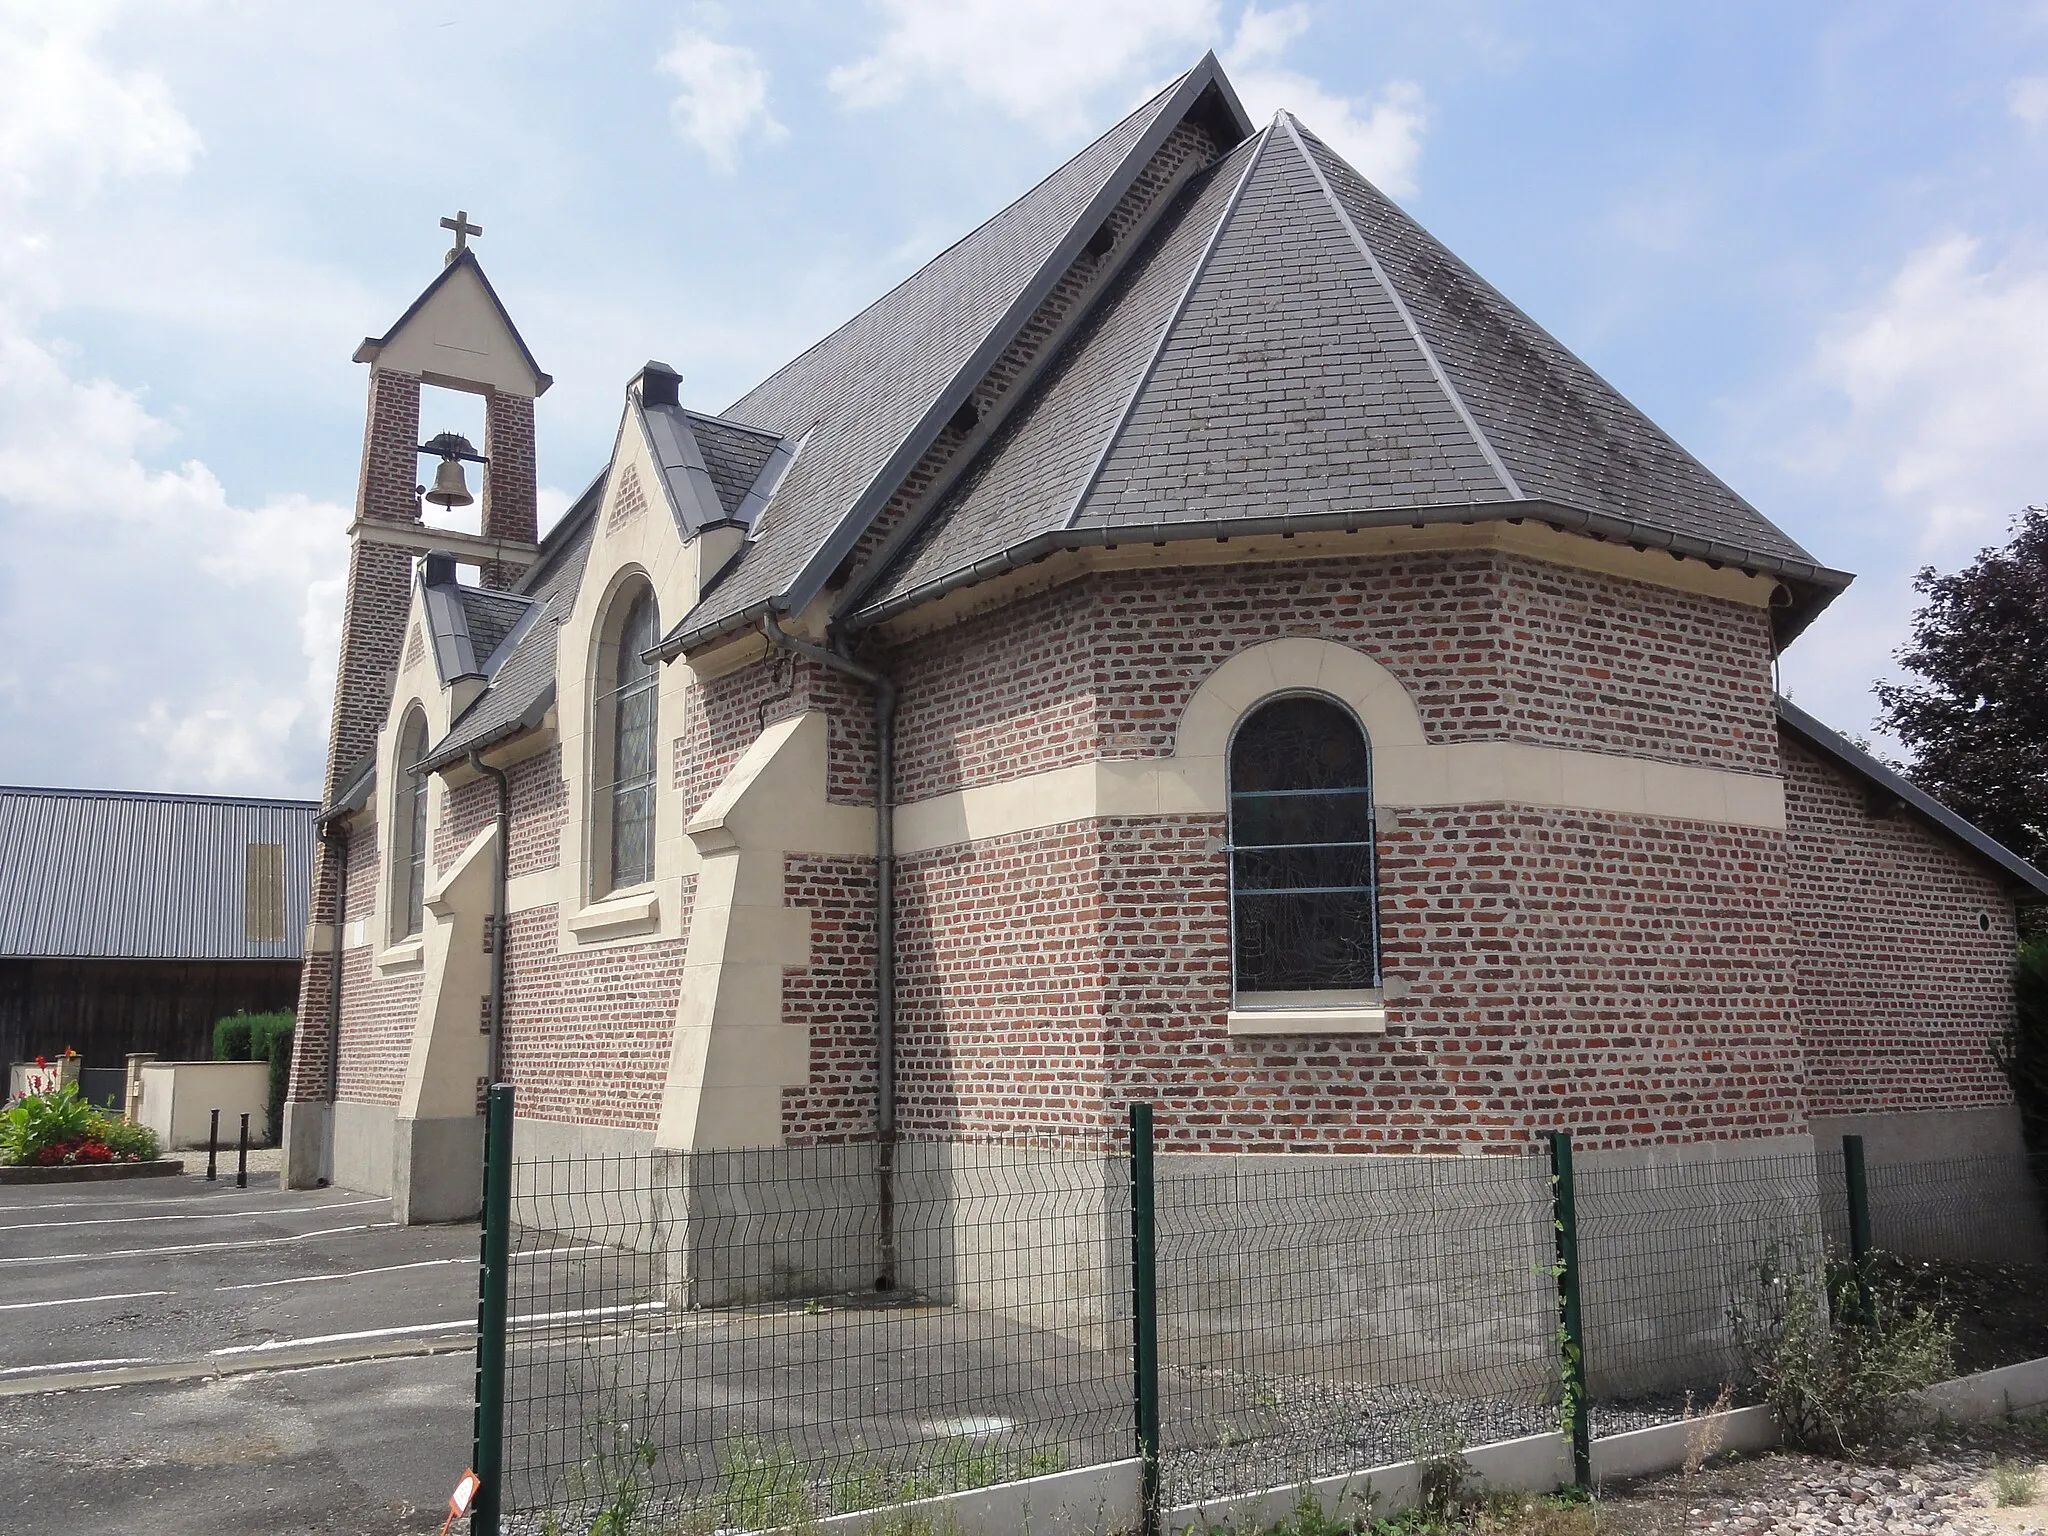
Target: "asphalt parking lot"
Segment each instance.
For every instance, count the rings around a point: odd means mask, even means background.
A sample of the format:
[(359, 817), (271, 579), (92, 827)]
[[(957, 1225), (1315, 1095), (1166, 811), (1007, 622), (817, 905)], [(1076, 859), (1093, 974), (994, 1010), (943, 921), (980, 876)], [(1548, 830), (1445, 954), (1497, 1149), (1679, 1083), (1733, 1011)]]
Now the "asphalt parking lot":
[(5, 1531), (23, 1536), (96, 1530), (174, 1535), (294, 1531), (382, 1533), (439, 1529), (449, 1491), (468, 1459), (477, 1240), (475, 1225), (398, 1228), (387, 1201), (337, 1190), (281, 1192), (269, 1176), (244, 1189), (190, 1175), (159, 1180), (0, 1188), (0, 1503)]

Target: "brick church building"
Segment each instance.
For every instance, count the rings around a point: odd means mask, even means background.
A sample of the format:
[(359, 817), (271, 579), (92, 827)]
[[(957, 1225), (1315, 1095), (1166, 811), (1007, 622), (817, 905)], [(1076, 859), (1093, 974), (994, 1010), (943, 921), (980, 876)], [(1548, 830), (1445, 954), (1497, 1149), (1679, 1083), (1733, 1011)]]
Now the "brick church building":
[[(688, 408), (677, 373), (652, 362), (627, 385), (614, 453), (545, 539), (536, 539), (534, 403), (549, 385), (464, 240), (410, 311), (362, 348), (370, 400), (289, 1110), (287, 1180), (392, 1192), (406, 1221), (476, 1209), (483, 1083), (516, 1084), (523, 1155), (1000, 1139), (1111, 1147), (1129, 1100), (1152, 1100), (1169, 1151), (1520, 1154), (1564, 1126), (1596, 1157), (1689, 1159), (1791, 1149), (1858, 1128), (1876, 1157), (2015, 1149), (2018, 1118), (1988, 1045), (2009, 1014), (2016, 903), (2048, 897), (2048, 879), (1773, 693), (1773, 661), (1848, 582), (1747, 503), (1288, 115), (1254, 126), (1210, 58), (722, 413)], [(422, 388), (482, 395), (486, 441), (423, 440)], [(417, 481), (454, 500), (483, 461), (479, 532), (428, 527)]]

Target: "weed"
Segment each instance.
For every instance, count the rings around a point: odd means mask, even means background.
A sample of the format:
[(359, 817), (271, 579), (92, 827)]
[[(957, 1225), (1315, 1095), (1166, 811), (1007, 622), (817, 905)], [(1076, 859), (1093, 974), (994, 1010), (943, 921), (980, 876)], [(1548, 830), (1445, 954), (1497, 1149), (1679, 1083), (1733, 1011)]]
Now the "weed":
[(1732, 1388), (1724, 1383), (1713, 1402), (1699, 1420), (1694, 1417), (1692, 1393), (1686, 1393), (1684, 1419), (1687, 1424), (1686, 1447), (1681, 1468), (1684, 1481), (1689, 1485), (1701, 1470), (1721, 1449), (1725, 1441), (1726, 1429), (1717, 1417), (1728, 1412), (1732, 1403)]
[(715, 1505), (720, 1525), (750, 1531), (805, 1525), (815, 1520), (809, 1484), (803, 1467), (786, 1444), (769, 1445), (749, 1434), (726, 1443), (720, 1450)]
[(1464, 1457), (1465, 1437), (1461, 1424), (1441, 1409), (1425, 1409), (1412, 1416), (1407, 1426), (1410, 1457), (1418, 1466), (1418, 1505), (1423, 1514), (1442, 1517), (1454, 1512), (1465, 1500), (1471, 1470)]
[(1857, 1274), (1845, 1264), (1781, 1266), (1773, 1255), (1758, 1265), (1756, 1290), (1731, 1305), (1731, 1318), (1744, 1361), (1759, 1391), (1775, 1411), (1789, 1439), (1804, 1449), (1830, 1455), (1859, 1455), (1882, 1450), (1896, 1440), (1910, 1395), (1952, 1373), (1953, 1328), (1927, 1310), (1903, 1306), (1892, 1287), (1872, 1287), (1868, 1314), (1861, 1308)]
[(1996, 1504), (2001, 1507), (2022, 1507), (2031, 1505), (2036, 1499), (2039, 1484), (2038, 1469), (2030, 1464), (2008, 1461), (2001, 1458), (1993, 1461), (1991, 1468), (1992, 1490)]
[[(653, 1489), (653, 1472), (659, 1457), (658, 1445), (645, 1428), (638, 1428), (625, 1411), (615, 1380), (602, 1395), (588, 1437), (589, 1452), (569, 1476), (569, 1485), (576, 1495), (594, 1508), (588, 1536), (633, 1536), (637, 1520)], [(640, 1404), (643, 1422), (652, 1417), (651, 1404), (643, 1397)]]

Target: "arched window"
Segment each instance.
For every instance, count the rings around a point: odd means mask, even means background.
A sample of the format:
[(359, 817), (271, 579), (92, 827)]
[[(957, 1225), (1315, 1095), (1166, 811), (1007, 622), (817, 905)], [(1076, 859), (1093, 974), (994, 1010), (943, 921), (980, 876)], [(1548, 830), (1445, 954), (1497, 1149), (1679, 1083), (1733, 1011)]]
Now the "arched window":
[(402, 726), (396, 762), (398, 790), (394, 805), (397, 835), (394, 847), (395, 897), (395, 940), (409, 938), (422, 932), (427, 853), (427, 824), (429, 775), (418, 766), (427, 749), (426, 724), (423, 713), (417, 707), (408, 713)]
[(1368, 739), (1349, 711), (1326, 696), (1280, 696), (1258, 707), (1240, 723), (1230, 748), (1230, 822), (1234, 982), (1240, 1005), (1314, 1003), (1302, 994), (1355, 993), (1380, 985), (1375, 880), (1375, 834)]
[(654, 594), (643, 584), (632, 595), (621, 594), (627, 605), (608, 650), (598, 698), (600, 765), (595, 809), (601, 835), (595, 844), (606, 852), (599, 894), (650, 881), (654, 871), (657, 664), (642, 659), (658, 640), (658, 619)]

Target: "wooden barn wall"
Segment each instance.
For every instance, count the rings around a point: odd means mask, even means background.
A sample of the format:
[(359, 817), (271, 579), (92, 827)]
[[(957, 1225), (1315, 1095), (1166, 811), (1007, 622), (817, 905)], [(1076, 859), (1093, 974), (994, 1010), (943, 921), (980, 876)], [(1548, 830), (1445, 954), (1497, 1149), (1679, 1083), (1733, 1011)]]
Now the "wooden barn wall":
[(165, 1059), (207, 1059), (214, 1022), (237, 1011), (291, 1010), (297, 1003), (299, 960), (206, 961), (0, 958), (0, 1062), (20, 1061), (73, 1048), (93, 1067), (119, 1067), (129, 1052), (150, 1051)]

